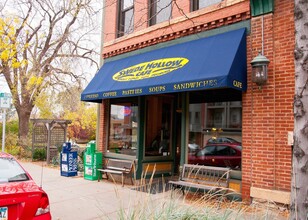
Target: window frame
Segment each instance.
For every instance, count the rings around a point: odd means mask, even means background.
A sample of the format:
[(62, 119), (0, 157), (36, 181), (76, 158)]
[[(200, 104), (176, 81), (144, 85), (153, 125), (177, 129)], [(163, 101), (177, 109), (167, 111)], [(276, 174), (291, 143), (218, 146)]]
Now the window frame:
[[(121, 37), (128, 34), (132, 33), (134, 30), (134, 0), (132, 0), (133, 2), (131, 6), (126, 8), (124, 8), (124, 1), (126, 0), (118, 0), (118, 14), (117, 31), (117, 37)], [(130, 29), (131, 27), (131, 30), (127, 32), (125, 30), (125, 16), (131, 9), (132, 11), (132, 25), (128, 27)]]
[[(131, 98), (121, 99), (123, 98), (115, 99), (111, 99), (109, 100), (108, 111), (108, 117), (106, 125), (107, 132), (106, 133), (106, 146), (107, 146), (105, 150), (106, 154), (114, 155), (114, 154), (118, 155), (122, 155), (119, 157), (131, 157), (136, 158), (136, 154), (127, 153), (123, 152), (124, 153), (118, 152), (112, 152), (110, 149), (110, 137), (112, 136), (111, 131), (112, 128), (111, 123), (111, 113), (112, 115), (111, 109), (112, 105), (118, 105), (125, 104), (129, 103), (131, 107), (137, 107), (137, 111), (134, 113), (137, 113), (136, 117), (137, 121), (137, 127), (133, 129), (133, 124), (131, 124), (131, 130), (136, 129), (136, 142), (134, 142), (136, 145), (136, 149), (134, 149), (137, 153), (139, 145), (138, 142), (139, 134), (138, 132), (140, 124), (139, 123), (140, 106), (139, 103), (138, 98), (134, 97), (129, 97)], [(120, 137), (117, 141), (123, 141)], [(131, 145), (133, 142), (133, 140), (131, 140)], [(113, 134), (114, 138), (115, 140), (115, 136)], [(127, 149), (126, 147), (125, 145), (125, 149)]]
[(221, 2), (223, 1), (221, 0), (219, 0), (219, 2), (210, 3), (207, 5), (201, 8), (200, 7), (200, 1), (202, 0), (191, 0), (190, 3), (190, 10), (191, 12), (199, 10), (203, 8), (205, 8), (212, 5), (217, 4)]
[(193, 12), (191, 11), (195, 11), (199, 10), (199, 0), (191, 0), (190, 11)]
[[(162, 0), (149, 0), (149, 26), (152, 26), (162, 22), (170, 20), (172, 17), (172, 0), (170, 0), (169, 6), (165, 8), (164, 8), (158, 12), (156, 11), (158, 10), (157, 5), (157, 1), (164, 1)], [(170, 8), (170, 17), (168, 19), (158, 22), (157, 21), (157, 16), (163, 11), (168, 8)]]

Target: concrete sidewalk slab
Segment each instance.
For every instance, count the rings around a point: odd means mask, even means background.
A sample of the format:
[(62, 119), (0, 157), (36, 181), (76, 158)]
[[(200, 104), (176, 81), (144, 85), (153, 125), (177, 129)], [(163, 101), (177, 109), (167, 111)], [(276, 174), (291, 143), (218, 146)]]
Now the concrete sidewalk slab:
[(38, 185), (42, 185), (42, 187), (47, 193), (49, 197), (51, 208), (51, 212), (53, 219), (60, 220), (74, 220), (115, 219), (120, 209), (128, 208), (131, 204), (135, 204), (137, 200), (141, 198), (147, 193), (141, 193), (134, 190), (130, 190), (131, 186), (126, 186), (122, 187), (121, 184), (117, 184), (107, 181), (99, 181), (101, 182), (85, 180), (83, 177), (65, 177), (60, 175), (60, 170), (55, 168), (51, 168), (38, 163), (22, 162), (23, 166), (31, 175)]
[[(199, 213), (203, 211), (214, 204), (210, 203), (203, 205), (196, 200), (192, 199), (187, 200), (183, 197), (181, 192), (179, 192), (179, 198), (171, 197), (169, 191), (161, 193), (152, 194), (147, 192), (141, 192), (135, 189), (139, 186), (134, 186), (126, 185), (122, 188), (121, 183), (116, 184), (109, 181), (103, 180), (99, 182), (95, 181), (86, 180), (82, 177), (67, 177), (61, 176), (59, 168), (51, 168), (38, 163), (23, 162), (21, 163), (37, 183), (38, 185), (42, 185), (43, 189), (47, 192), (50, 200), (52, 218), (55, 220), (89, 220), (108, 219), (112, 220), (117, 219), (136, 219), (145, 218), (145, 216), (138, 216), (145, 211), (153, 215), (156, 212), (161, 215), (160, 210), (169, 209), (174, 205), (172, 214), (180, 213), (187, 208), (194, 210)], [(233, 213), (227, 219), (241, 219), (245, 220), (258, 219), (285, 220), (288, 216), (283, 216), (275, 211), (268, 210), (266, 205), (261, 207), (252, 212), (241, 212), (245, 209), (234, 208)], [(219, 202), (216, 203), (219, 205), (219, 212), (223, 213), (228, 210), (228, 203), (225, 204), (225, 208), (220, 207)], [(166, 211), (161, 214), (169, 214)], [(119, 215), (122, 210), (122, 216)], [(241, 203), (238, 203), (240, 208)]]

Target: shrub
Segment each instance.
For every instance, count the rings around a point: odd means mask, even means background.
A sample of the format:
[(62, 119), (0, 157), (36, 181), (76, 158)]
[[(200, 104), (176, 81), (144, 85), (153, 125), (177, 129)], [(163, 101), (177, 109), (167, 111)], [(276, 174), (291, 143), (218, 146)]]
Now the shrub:
[(33, 160), (37, 160), (41, 161), (46, 160), (46, 150), (43, 148), (38, 148), (34, 150), (33, 155)]
[(20, 146), (12, 145), (14, 146), (10, 145), (8, 146), (6, 146), (5, 149), (6, 152), (16, 157), (20, 156), (22, 150)]

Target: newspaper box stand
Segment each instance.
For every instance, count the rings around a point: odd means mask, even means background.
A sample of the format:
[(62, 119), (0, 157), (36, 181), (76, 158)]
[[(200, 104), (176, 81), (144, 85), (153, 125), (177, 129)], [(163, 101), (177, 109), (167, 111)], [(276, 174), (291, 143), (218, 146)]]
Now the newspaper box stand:
[(75, 151), (71, 151), (71, 143), (69, 142), (63, 144), (62, 151), (60, 154), (60, 168), (61, 176), (65, 176), (67, 177), (72, 176), (76, 176), (77, 174), (77, 152)]
[(84, 179), (91, 180), (98, 180), (98, 178), (101, 178), (101, 173), (96, 169), (101, 169), (102, 167), (102, 153), (100, 152), (96, 152), (95, 146), (95, 142), (93, 141), (92, 141), (88, 143), (87, 146), (84, 156)]

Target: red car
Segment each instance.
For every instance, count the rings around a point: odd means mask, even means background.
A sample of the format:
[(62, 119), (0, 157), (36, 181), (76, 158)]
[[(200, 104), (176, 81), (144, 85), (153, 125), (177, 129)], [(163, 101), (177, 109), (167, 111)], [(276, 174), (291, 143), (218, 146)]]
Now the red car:
[(188, 156), (188, 162), (191, 164), (195, 164), (211, 166), (224, 167), (228, 167), (238, 169), (241, 167), (241, 163), (242, 147), (239, 143), (219, 143), (215, 144), (209, 144), (207, 145), (202, 149), (198, 151), (194, 154)]
[(23, 220), (50, 220), (51, 218), (48, 196), (34, 181), (27, 171), (22, 167), (14, 157), (6, 153), (0, 152), (0, 220), (14, 220), (18, 219)]

